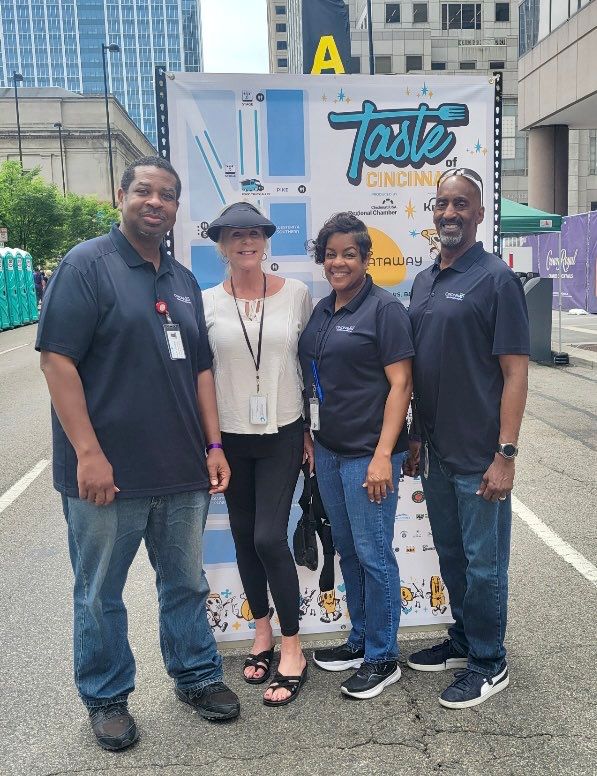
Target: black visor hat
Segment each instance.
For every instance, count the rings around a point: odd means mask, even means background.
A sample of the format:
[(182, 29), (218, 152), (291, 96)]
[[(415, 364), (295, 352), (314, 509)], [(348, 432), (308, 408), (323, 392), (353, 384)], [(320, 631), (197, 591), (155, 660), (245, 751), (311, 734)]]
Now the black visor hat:
[(225, 212), (217, 218), (208, 226), (207, 233), (210, 239), (215, 242), (219, 242), (220, 234), (221, 227), (238, 228), (246, 228), (259, 227), (263, 229), (267, 237), (270, 238), (276, 230), (276, 226), (264, 216), (255, 210), (249, 204), (242, 202), (232, 204)]

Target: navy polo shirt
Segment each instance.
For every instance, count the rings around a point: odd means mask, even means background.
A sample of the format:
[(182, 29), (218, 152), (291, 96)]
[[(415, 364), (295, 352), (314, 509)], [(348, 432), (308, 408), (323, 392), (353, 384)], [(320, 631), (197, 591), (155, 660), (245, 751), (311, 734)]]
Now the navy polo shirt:
[(528, 317), (523, 289), (519, 279), (500, 258), (485, 251), (481, 242), (477, 242), (448, 268), (440, 270), (439, 261), (416, 276), (412, 289), (409, 316), (412, 322), (416, 354), (414, 362), (414, 393), (423, 433), (437, 454), (454, 473), (469, 474), (485, 471), (493, 460), (499, 440), (500, 406), (503, 388), (503, 378), (498, 356), (503, 355), (528, 355), (530, 351)]
[[(75, 361), (84, 389), (90, 419), (102, 449), (113, 468), (119, 498), (154, 496), (209, 488), (205, 457), (205, 444), (197, 403), (197, 373), (210, 368), (212, 363), (204, 318), (201, 291), (192, 273), (162, 250), (159, 272), (138, 254), (115, 225), (109, 234), (79, 244), (65, 256), (47, 288), (39, 324), (36, 349), (67, 355)], [(76, 454), (52, 409), (54, 486), (66, 496), (78, 497)], [(163, 329), (165, 318), (155, 310), (156, 300), (166, 301), (173, 322), (179, 324), (186, 354), (185, 360), (171, 360)]]
[[(364, 287), (349, 303), (335, 312), (335, 291), (318, 303), (299, 341), (299, 354), (308, 398), (313, 396), (312, 360), (316, 359), (324, 400), (320, 407), (320, 430), (315, 433), (316, 438), (325, 447), (348, 458), (374, 454), (382, 428), (384, 410), (390, 387), (383, 368), (414, 355), (410, 322), (404, 306), (389, 293), (373, 284), (371, 277), (367, 275)], [(408, 449), (407, 431), (403, 427), (393, 453)]]

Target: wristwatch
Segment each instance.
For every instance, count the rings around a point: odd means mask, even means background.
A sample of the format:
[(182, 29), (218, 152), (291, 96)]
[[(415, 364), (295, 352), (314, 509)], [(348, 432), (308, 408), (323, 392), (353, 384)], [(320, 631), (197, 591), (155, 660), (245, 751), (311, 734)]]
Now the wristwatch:
[(501, 442), (498, 446), (497, 452), (505, 458), (509, 460), (513, 460), (518, 454), (518, 450), (517, 446), (512, 443), (507, 443), (501, 444)]

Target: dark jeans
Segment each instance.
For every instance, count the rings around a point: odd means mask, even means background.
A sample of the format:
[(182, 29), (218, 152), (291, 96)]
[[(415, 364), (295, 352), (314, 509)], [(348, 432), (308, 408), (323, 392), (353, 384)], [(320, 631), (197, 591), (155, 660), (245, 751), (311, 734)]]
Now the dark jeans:
[(225, 454), (232, 472), (229, 486), (225, 494), (241, 579), (254, 619), (268, 616), (269, 608), (267, 588), (269, 584), (283, 636), (293, 636), (299, 632), (299, 582), (295, 564), (288, 545), (287, 532), (292, 499), (301, 466), (304, 443), (302, 417), (293, 423), (279, 429), (277, 434), (260, 435), (223, 433), (222, 438)]
[(404, 453), (392, 454), (392, 471), (394, 488), (380, 504), (371, 502), (363, 485), (372, 456), (349, 458), (330, 451), (315, 440), (315, 459), (319, 489), (331, 527), (335, 547), (340, 557), (340, 564), (346, 589), (346, 598), (352, 626), (348, 641), (349, 646), (355, 650), (364, 649), (366, 661), (372, 664), (398, 659), (397, 633), (400, 620), (400, 576), (393, 541), (399, 483)]
[(68, 526), (69, 549), (75, 577), (74, 592), (74, 670), (76, 686), (85, 705), (89, 708), (125, 701), (134, 688), (135, 661), (128, 642), (128, 618), (122, 595), (129, 568), (143, 539), (156, 575), (159, 605), (160, 646), (167, 671), (180, 689), (201, 688), (222, 679), (222, 662), (207, 620), (206, 605), (209, 587), (202, 569), (202, 540), (210, 497), (206, 490), (149, 498), (118, 499), (108, 506), (96, 506), (80, 499), (63, 497), (63, 507)]
[(468, 475), (453, 474), (429, 448), (429, 473), (422, 480), (434, 542), (439, 558), (441, 573), (449, 591), (451, 610), (455, 623), (449, 630), (449, 635), (457, 651), (468, 656), (468, 667), (483, 674), (492, 676), (498, 672), (505, 658), (504, 640), (507, 618), (508, 581), (511, 523), (511, 498), (494, 503), (476, 495), (484, 472)]

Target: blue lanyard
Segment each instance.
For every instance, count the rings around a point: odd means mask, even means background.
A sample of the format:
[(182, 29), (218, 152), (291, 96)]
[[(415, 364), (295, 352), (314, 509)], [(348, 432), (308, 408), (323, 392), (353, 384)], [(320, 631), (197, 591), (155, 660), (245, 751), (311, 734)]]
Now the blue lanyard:
[(315, 392), (320, 403), (323, 403), (324, 399), (324, 395), (322, 387), (320, 381), (316, 361), (312, 359), (311, 365), (314, 382), (314, 386)]

